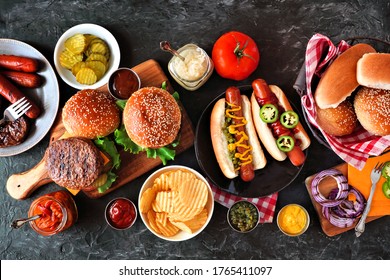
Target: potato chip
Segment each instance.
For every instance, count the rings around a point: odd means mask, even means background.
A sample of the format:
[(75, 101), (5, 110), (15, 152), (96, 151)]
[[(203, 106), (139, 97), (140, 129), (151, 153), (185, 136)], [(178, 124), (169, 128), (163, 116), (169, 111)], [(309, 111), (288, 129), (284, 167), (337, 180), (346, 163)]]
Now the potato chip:
[(86, 48), (87, 44), (86, 43), (86, 39), (84, 35), (79, 33), (77, 33), (66, 40), (64, 44), (66, 48), (74, 54), (82, 54)]
[[(147, 209), (149, 224), (152, 230), (167, 237), (177, 234), (180, 230), (192, 234), (201, 228), (207, 222), (208, 216), (208, 211), (205, 207), (208, 199), (209, 191), (206, 183), (196, 177), (196, 175), (186, 170), (176, 170), (160, 174), (154, 181), (152, 187), (148, 189), (141, 195), (140, 204), (140, 211), (142, 212)], [(157, 226), (158, 230), (154, 230)]]
[(196, 176), (192, 173), (188, 171), (182, 170), (176, 170), (178, 171), (171, 172), (168, 174), (169, 180), (169, 184), (172, 190), (178, 190), (178, 186), (184, 181), (190, 180), (191, 179), (196, 180)]
[(207, 201), (208, 195), (207, 185), (201, 180), (195, 178), (191, 180), (187, 180), (178, 185), (178, 189), (179, 197), (183, 204), (190, 208), (203, 208), (205, 205)]
[(190, 220), (184, 222), (185, 225), (187, 226), (194, 232), (201, 228), (206, 222), (208, 217), (208, 212), (206, 208), (205, 207), (202, 211)]
[(174, 193), (170, 191), (159, 191), (161, 192), (157, 192), (155, 200), (157, 208), (158, 208), (160, 212), (172, 212), (173, 210), (173, 201)]
[(169, 217), (174, 220), (179, 221), (186, 221), (191, 219), (202, 211), (203, 207), (201, 208), (191, 208), (180, 200), (180, 193), (178, 193), (174, 198), (174, 211), (169, 213)]
[(186, 232), (191, 234), (193, 233), (192, 229), (185, 224), (185, 222), (177, 221), (169, 219), (170, 222), (177, 227), (182, 230)]
[(154, 200), (151, 205), (151, 206), (153, 210), (153, 211), (158, 212), (162, 212), (162, 210), (160, 206), (157, 202), (158, 201)]
[(156, 201), (155, 200), (156, 195), (156, 191), (152, 188), (148, 188), (142, 195), (140, 201), (139, 210), (140, 208), (141, 213), (148, 213), (149, 211), (152, 207), (152, 202)]
[(167, 236), (165, 237), (170, 237), (176, 235), (180, 230), (179, 228), (174, 225), (168, 220), (167, 219), (166, 224), (165, 226), (161, 224), (157, 219), (156, 221), (157, 227), (158, 227), (162, 235)]
[(87, 85), (91, 85), (97, 82), (97, 77), (96, 73), (90, 68), (86, 67), (83, 68), (81, 68), (76, 75), (76, 79), (79, 83)]
[(165, 212), (156, 212), (156, 222), (157, 222), (164, 226), (165, 227), (167, 223), (168, 219), (168, 214)]
[(147, 213), (147, 217), (149, 222), (149, 225), (156, 233), (161, 234), (161, 232), (158, 226), (157, 225), (156, 218), (156, 214), (153, 210), (149, 210)]

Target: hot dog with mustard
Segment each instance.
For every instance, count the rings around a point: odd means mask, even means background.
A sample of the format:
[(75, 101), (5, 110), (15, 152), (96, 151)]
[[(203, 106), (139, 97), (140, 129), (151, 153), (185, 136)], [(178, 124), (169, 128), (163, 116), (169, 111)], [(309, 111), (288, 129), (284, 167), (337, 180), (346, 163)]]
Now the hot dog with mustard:
[(303, 152), (310, 144), (310, 139), (300, 122), (298, 116), (293, 110), (283, 91), (279, 87), (272, 85), (268, 86), (265, 80), (261, 79), (257, 79), (252, 82), (253, 93), (251, 99), (253, 120), (258, 136), (266, 149), (275, 160), (282, 161), (288, 157), (293, 165), (297, 166), (301, 166), (304, 162), (306, 158)]
[(217, 101), (212, 110), (210, 122), (210, 131), (213, 148), (216, 158), (221, 170), (226, 177), (230, 179), (240, 176), (242, 180), (247, 182), (252, 180), (255, 176), (254, 171), (263, 168), (267, 162), (263, 152), (254, 127), (251, 112), (251, 106), (248, 97), (240, 94), (240, 90), (235, 87), (230, 87), (226, 90), (225, 97)]

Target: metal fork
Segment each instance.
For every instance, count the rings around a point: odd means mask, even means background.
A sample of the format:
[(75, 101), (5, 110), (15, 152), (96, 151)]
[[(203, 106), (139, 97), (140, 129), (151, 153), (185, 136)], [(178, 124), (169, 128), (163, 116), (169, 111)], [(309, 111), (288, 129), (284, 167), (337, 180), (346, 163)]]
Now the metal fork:
[(372, 186), (370, 192), (365, 209), (358, 223), (355, 227), (355, 233), (358, 238), (364, 231), (365, 229), (365, 222), (368, 214), (371, 208), (372, 201), (373, 197), (376, 187), (377, 183), (379, 180), (381, 176), (381, 171), (384, 165), (384, 163), (380, 163), (378, 162), (375, 166), (371, 172), (370, 179), (371, 177)]
[(2, 120), (0, 120), (0, 125), (7, 121), (14, 121), (21, 117), (24, 114), (30, 109), (32, 105), (29, 102), (24, 96), (23, 98), (22, 98), (5, 109), (4, 114), (4, 116)]

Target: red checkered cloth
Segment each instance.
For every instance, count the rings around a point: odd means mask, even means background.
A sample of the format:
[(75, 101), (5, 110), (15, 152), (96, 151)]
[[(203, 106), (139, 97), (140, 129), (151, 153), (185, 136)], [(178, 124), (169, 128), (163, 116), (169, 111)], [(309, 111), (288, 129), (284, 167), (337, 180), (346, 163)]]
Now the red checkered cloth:
[(272, 195), (256, 198), (250, 198), (240, 197), (226, 192), (217, 187), (210, 183), (211, 188), (214, 195), (214, 200), (224, 206), (228, 208), (236, 202), (236, 201), (245, 200), (249, 201), (255, 204), (260, 212), (259, 223), (272, 223), (273, 221), (278, 194), (279, 193), (270, 194)]
[(324, 132), (318, 125), (316, 121), (316, 114), (315, 103), (312, 92), (312, 80), (315, 75), (321, 77), (327, 66), (340, 54), (350, 47), (345, 41), (341, 41), (337, 47), (326, 37), (320, 34), (315, 34), (309, 41), (307, 46), (305, 58), (306, 76), (306, 95), (302, 96), (301, 101), (311, 124), (315, 126), (323, 135), (335, 153), (346, 162), (360, 170), (363, 168), (369, 156), (379, 156), (384, 150), (390, 146), (390, 135), (381, 137), (372, 135), (362, 128), (356, 132), (348, 136), (338, 137), (331, 136)]

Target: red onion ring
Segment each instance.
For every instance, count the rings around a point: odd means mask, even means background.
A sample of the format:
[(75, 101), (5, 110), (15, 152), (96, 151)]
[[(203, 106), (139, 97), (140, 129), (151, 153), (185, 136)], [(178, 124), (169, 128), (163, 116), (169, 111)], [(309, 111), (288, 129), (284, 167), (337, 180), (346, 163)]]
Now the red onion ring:
[[(358, 217), (363, 213), (365, 206), (366, 201), (363, 195), (359, 191), (352, 187), (350, 187), (347, 197), (352, 194), (356, 197), (356, 201), (351, 201), (347, 199), (343, 201), (338, 205), (334, 207), (322, 207), (322, 212), (325, 218), (333, 225), (342, 228), (348, 227), (352, 226)], [(330, 197), (334, 196), (338, 189), (331, 190)]]
[[(314, 200), (320, 204), (324, 207), (333, 207), (338, 205), (346, 198), (348, 194), (349, 186), (346, 178), (340, 171), (333, 169), (329, 169), (319, 172), (313, 179), (311, 185), (311, 190)], [(334, 198), (326, 198), (320, 193), (319, 189), (319, 185), (321, 181), (328, 177), (333, 177), (337, 183), (338, 191)]]

